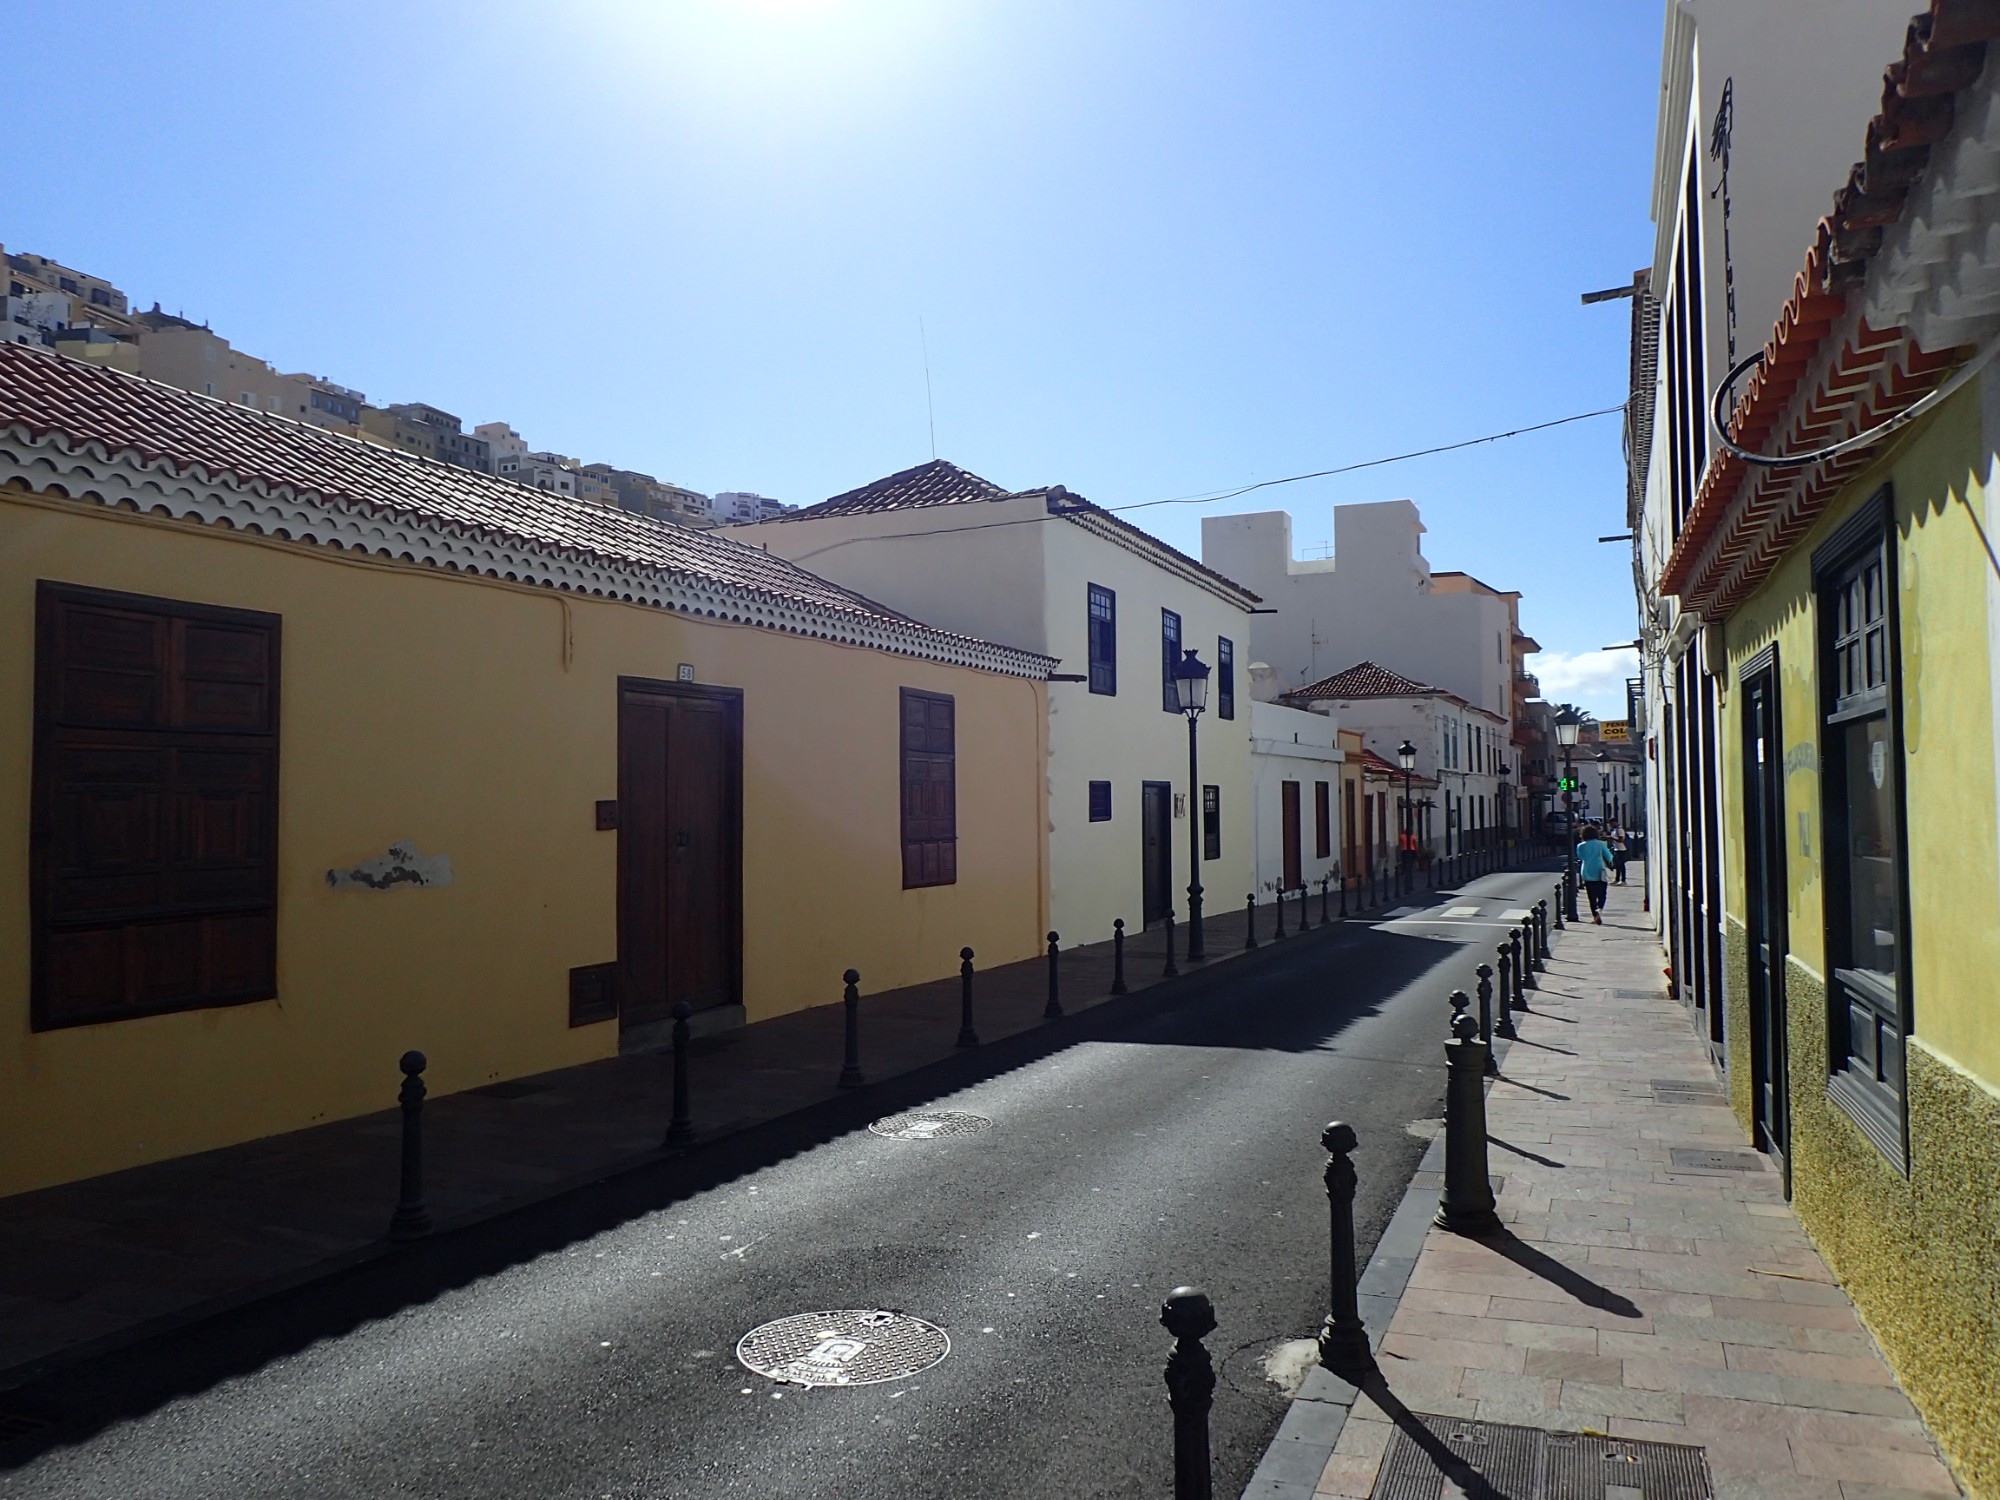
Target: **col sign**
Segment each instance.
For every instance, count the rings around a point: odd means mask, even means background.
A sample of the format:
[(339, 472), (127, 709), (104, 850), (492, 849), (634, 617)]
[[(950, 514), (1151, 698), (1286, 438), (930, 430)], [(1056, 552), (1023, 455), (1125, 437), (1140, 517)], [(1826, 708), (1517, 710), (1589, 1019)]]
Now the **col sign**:
[(1629, 743), (1631, 739), (1631, 721), (1599, 721), (1600, 742), (1610, 742)]

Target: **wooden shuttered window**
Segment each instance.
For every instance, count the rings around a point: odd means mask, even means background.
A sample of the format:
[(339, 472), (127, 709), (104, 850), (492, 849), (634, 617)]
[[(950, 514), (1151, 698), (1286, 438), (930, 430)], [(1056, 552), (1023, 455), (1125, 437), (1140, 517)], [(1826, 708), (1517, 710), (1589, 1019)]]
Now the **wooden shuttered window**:
[(904, 889), (954, 884), (956, 879), (955, 769), (955, 710), (953, 697), (904, 688), (901, 692), (901, 826)]
[(278, 616), (42, 583), (37, 594), (35, 738), (31, 825), (32, 1025), (39, 1030), (198, 1007), (252, 1002), (275, 996), (275, 964), (279, 620)]
[(1332, 852), (1331, 785), (1325, 781), (1316, 781), (1314, 813), (1315, 819), (1315, 857), (1321, 859), (1329, 858)]

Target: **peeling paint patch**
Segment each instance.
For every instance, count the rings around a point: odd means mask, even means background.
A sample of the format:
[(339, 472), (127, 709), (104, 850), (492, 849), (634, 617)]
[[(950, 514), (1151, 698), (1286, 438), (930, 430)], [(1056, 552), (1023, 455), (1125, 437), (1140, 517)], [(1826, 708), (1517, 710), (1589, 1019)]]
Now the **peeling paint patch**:
[(420, 887), (445, 886), (453, 883), (454, 875), (449, 855), (422, 856), (410, 842), (391, 843), (387, 853), (364, 861), (348, 869), (329, 869), (326, 873), (327, 884), (334, 890), (353, 889), (383, 891), (403, 886)]

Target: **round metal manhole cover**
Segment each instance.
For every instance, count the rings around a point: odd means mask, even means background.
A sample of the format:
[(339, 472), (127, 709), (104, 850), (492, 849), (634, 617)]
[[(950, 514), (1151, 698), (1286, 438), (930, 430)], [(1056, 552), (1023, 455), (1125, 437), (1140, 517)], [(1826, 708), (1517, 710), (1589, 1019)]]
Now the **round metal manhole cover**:
[(990, 1129), (991, 1121), (985, 1117), (965, 1112), (944, 1110), (903, 1112), (871, 1123), (867, 1129), (879, 1136), (902, 1140), (926, 1140), (977, 1134)]
[(885, 1382), (909, 1377), (940, 1363), (951, 1350), (945, 1330), (923, 1320), (896, 1311), (851, 1309), (797, 1315), (761, 1325), (743, 1336), (736, 1349), (737, 1357), (746, 1368), (778, 1381), (808, 1386), (844, 1386)]

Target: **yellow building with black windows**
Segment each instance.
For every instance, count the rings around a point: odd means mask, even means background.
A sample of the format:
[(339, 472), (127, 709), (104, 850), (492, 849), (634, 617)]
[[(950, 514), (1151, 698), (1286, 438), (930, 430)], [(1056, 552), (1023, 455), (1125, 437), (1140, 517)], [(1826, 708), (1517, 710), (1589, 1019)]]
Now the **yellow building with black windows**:
[[(2000, 327), (2000, 100), (1986, 34), (1949, 0), (1918, 20), (1867, 132), (1868, 154), (1821, 223), (1767, 344), (1724, 398), (1728, 440), (1708, 456), (1657, 581), (1679, 615), (1662, 653), (1703, 678), (1715, 729), (1697, 760), (1712, 767), (1720, 854), (1721, 982), (1700, 1025), (1719, 1041), (1736, 1113), (1755, 1144), (1781, 1160), (1797, 1215), (1849, 1293), (1962, 1480), (1975, 1495), (2000, 1496), (2000, 745), (2000, 366), (1989, 363)], [(1671, 723), (1660, 729), (1667, 755), (1688, 753)], [(1684, 822), (1671, 826), (1672, 842), (1695, 843), (1701, 831)]]
[(709, 1030), (836, 1001), (849, 964), (874, 992), (953, 973), (961, 945), (997, 964), (1037, 954), (1046, 920), (1046, 657), (923, 625), (741, 542), (507, 483), (46, 352), (0, 346), (0, 1026), (0, 1194), (13, 1193), (375, 1110), (404, 1048), (428, 1052), (434, 1090), (447, 1093), (653, 1044), (681, 1000)]

